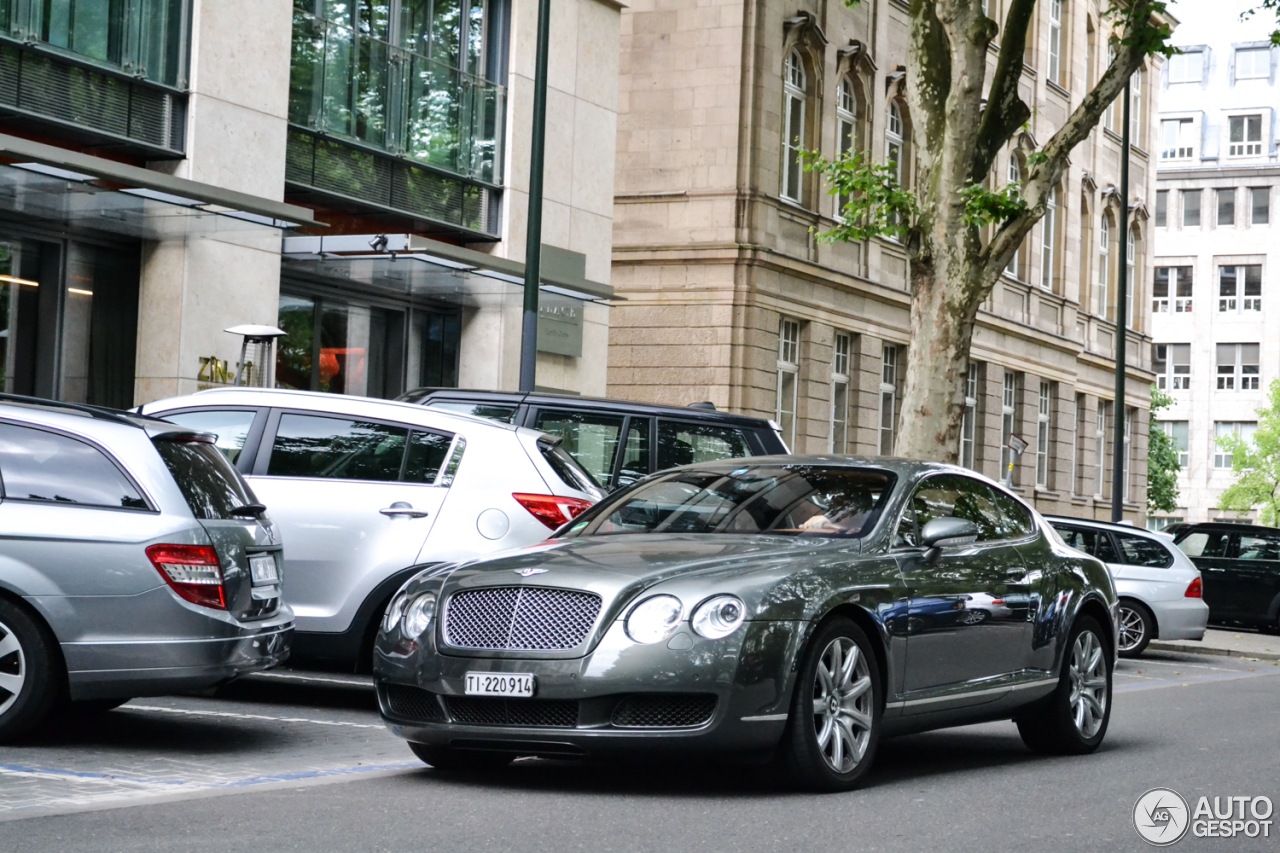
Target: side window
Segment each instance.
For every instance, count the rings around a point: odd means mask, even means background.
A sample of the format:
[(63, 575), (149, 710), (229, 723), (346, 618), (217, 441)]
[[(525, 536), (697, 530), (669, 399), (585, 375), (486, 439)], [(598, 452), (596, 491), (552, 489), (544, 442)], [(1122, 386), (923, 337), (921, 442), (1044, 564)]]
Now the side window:
[(1092, 531), (1088, 531), (1077, 528), (1054, 525), (1055, 529), (1066, 544), (1071, 547), (1092, 555), (1095, 541)]
[(514, 422), (518, 407), (493, 403), (476, 403), (461, 401), (444, 401), (426, 403), (428, 407), (471, 415), (510, 424)]
[(43, 502), (55, 504), (147, 510), (148, 506), (135, 487), (113, 462), (95, 447), (79, 440), (38, 429), (0, 423), (0, 476), (3, 480), (4, 499)]
[(1112, 533), (1121, 556), (1120, 562), (1124, 564), (1160, 568), (1166, 568), (1172, 565), (1172, 557), (1160, 543), (1144, 537), (1121, 533)]
[(1241, 534), (1239, 540), (1238, 560), (1280, 560), (1280, 538), (1272, 536), (1265, 536)]
[(1226, 556), (1229, 536), (1226, 532), (1211, 532), (1197, 531), (1191, 533), (1178, 542), (1178, 546), (1188, 557), (1202, 557), (1221, 558)]
[(627, 486), (650, 474), (650, 419), (633, 417), (628, 428), (618, 480), (615, 485), (620, 488)]
[(900, 521), (896, 544), (914, 546), (918, 543), (918, 531), (935, 518), (954, 517), (971, 521), (979, 528), (978, 542), (991, 541), (1006, 538), (1003, 534), (1004, 523), (999, 509), (994, 501), (992, 492), (986, 484), (964, 477), (952, 475), (941, 475), (928, 478), (916, 488), (908, 508)]
[(999, 538), (1006, 539), (1020, 539), (1031, 535), (1035, 529), (1031, 513), (1028, 509), (1013, 497), (998, 489), (991, 489), (995, 503), (999, 510), (1001, 519), (999, 534)]
[(238, 461), (257, 413), (253, 411), (206, 410), (177, 413), (163, 416), (163, 419), (182, 426), (216, 435), (215, 445), (233, 465)]
[(690, 464), (750, 456), (747, 442), (742, 432), (735, 428), (660, 420), (658, 428), (658, 469), (663, 469)]
[(536, 412), (532, 428), (562, 438), (561, 447), (577, 460), (597, 481), (607, 487), (612, 484), (613, 464), (615, 459), (623, 424), (622, 416), (552, 409), (541, 409)]
[(280, 418), (267, 471), (267, 476), (302, 477), (378, 481), (395, 481), (400, 478), (409, 430), (405, 428), (334, 417), (284, 413)]
[(452, 441), (452, 435), (426, 431), (415, 430), (410, 435), (403, 475), (400, 479), (406, 482), (419, 483), (434, 483), (441, 468), (444, 464)]

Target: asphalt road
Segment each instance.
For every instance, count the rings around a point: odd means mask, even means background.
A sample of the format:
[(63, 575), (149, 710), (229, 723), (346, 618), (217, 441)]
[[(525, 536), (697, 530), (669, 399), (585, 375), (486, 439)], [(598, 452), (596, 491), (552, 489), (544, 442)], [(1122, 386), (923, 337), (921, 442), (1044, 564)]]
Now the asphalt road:
[[(738, 767), (585, 765), (523, 759), (501, 773), (469, 778), (446, 776), (423, 766), (379, 725), (370, 690), (362, 679), (287, 671), (259, 676), (211, 696), (138, 700), (98, 719), (65, 726), (21, 747), (0, 747), (0, 852), (37, 851), (476, 851), (920, 851), (943, 850), (1119, 851), (1151, 849), (1137, 836), (1130, 819), (1136, 798), (1153, 786), (1171, 787), (1187, 798), (1267, 795), (1280, 806), (1280, 663), (1159, 652), (1137, 662), (1120, 662), (1111, 730), (1102, 749), (1092, 757), (1044, 758), (1026, 751), (1010, 723), (975, 726), (886, 741), (863, 788), (848, 794), (821, 796), (788, 792), (758, 771)], [(1174, 850), (1280, 850), (1278, 813), (1268, 839), (1183, 839)]]

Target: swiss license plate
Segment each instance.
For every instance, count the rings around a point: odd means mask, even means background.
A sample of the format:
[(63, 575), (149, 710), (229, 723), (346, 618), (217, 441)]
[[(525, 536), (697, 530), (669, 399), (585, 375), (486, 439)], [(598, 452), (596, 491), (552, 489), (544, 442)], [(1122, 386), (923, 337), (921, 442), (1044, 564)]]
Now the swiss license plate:
[(252, 585), (268, 585), (278, 583), (279, 578), (275, 559), (272, 554), (254, 554), (249, 557)]
[(535, 677), (531, 674), (482, 672), (467, 672), (465, 678), (465, 695), (520, 697), (526, 698), (534, 696)]

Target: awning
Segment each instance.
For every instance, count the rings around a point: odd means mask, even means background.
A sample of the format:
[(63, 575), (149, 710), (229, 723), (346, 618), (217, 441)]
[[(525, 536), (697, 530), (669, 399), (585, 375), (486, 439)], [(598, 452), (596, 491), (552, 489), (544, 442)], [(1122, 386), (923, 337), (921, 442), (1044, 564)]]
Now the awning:
[[(467, 304), (467, 299), (501, 295), (506, 298), (523, 290), (524, 264), (411, 234), (385, 234), (381, 235), (309, 236), (287, 236), (283, 242), (284, 269), (303, 276), (313, 275), (341, 281), (352, 281), (372, 287)], [(585, 256), (544, 244), (542, 254), (541, 290), (589, 301), (616, 301), (612, 286), (585, 279)]]
[(0, 211), (55, 222), (74, 229), (84, 229), (153, 240), (179, 239), (185, 236), (266, 229), (285, 230), (301, 227), (323, 227), (308, 209), (242, 193), (16, 137), (0, 134)]

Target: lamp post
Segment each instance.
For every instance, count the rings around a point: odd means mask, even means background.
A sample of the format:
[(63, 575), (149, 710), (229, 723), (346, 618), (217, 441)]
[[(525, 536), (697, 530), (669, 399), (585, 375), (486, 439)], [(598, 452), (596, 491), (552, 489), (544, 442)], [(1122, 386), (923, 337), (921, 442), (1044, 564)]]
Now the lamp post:
[(1123, 520), (1126, 467), (1124, 434), (1126, 415), (1126, 376), (1128, 313), (1128, 289), (1133, 285), (1128, 280), (1128, 219), (1130, 140), (1130, 82), (1126, 82), (1124, 92), (1120, 189), (1118, 281), (1117, 296), (1117, 324), (1115, 355), (1116, 361), (1115, 374), (1112, 501), (1111, 520), (1117, 523)]
[(550, 0), (539, 0), (539, 4), (530, 159), (527, 236), (519, 388), (522, 393), (530, 393), (535, 389), (539, 298), (546, 111)]

